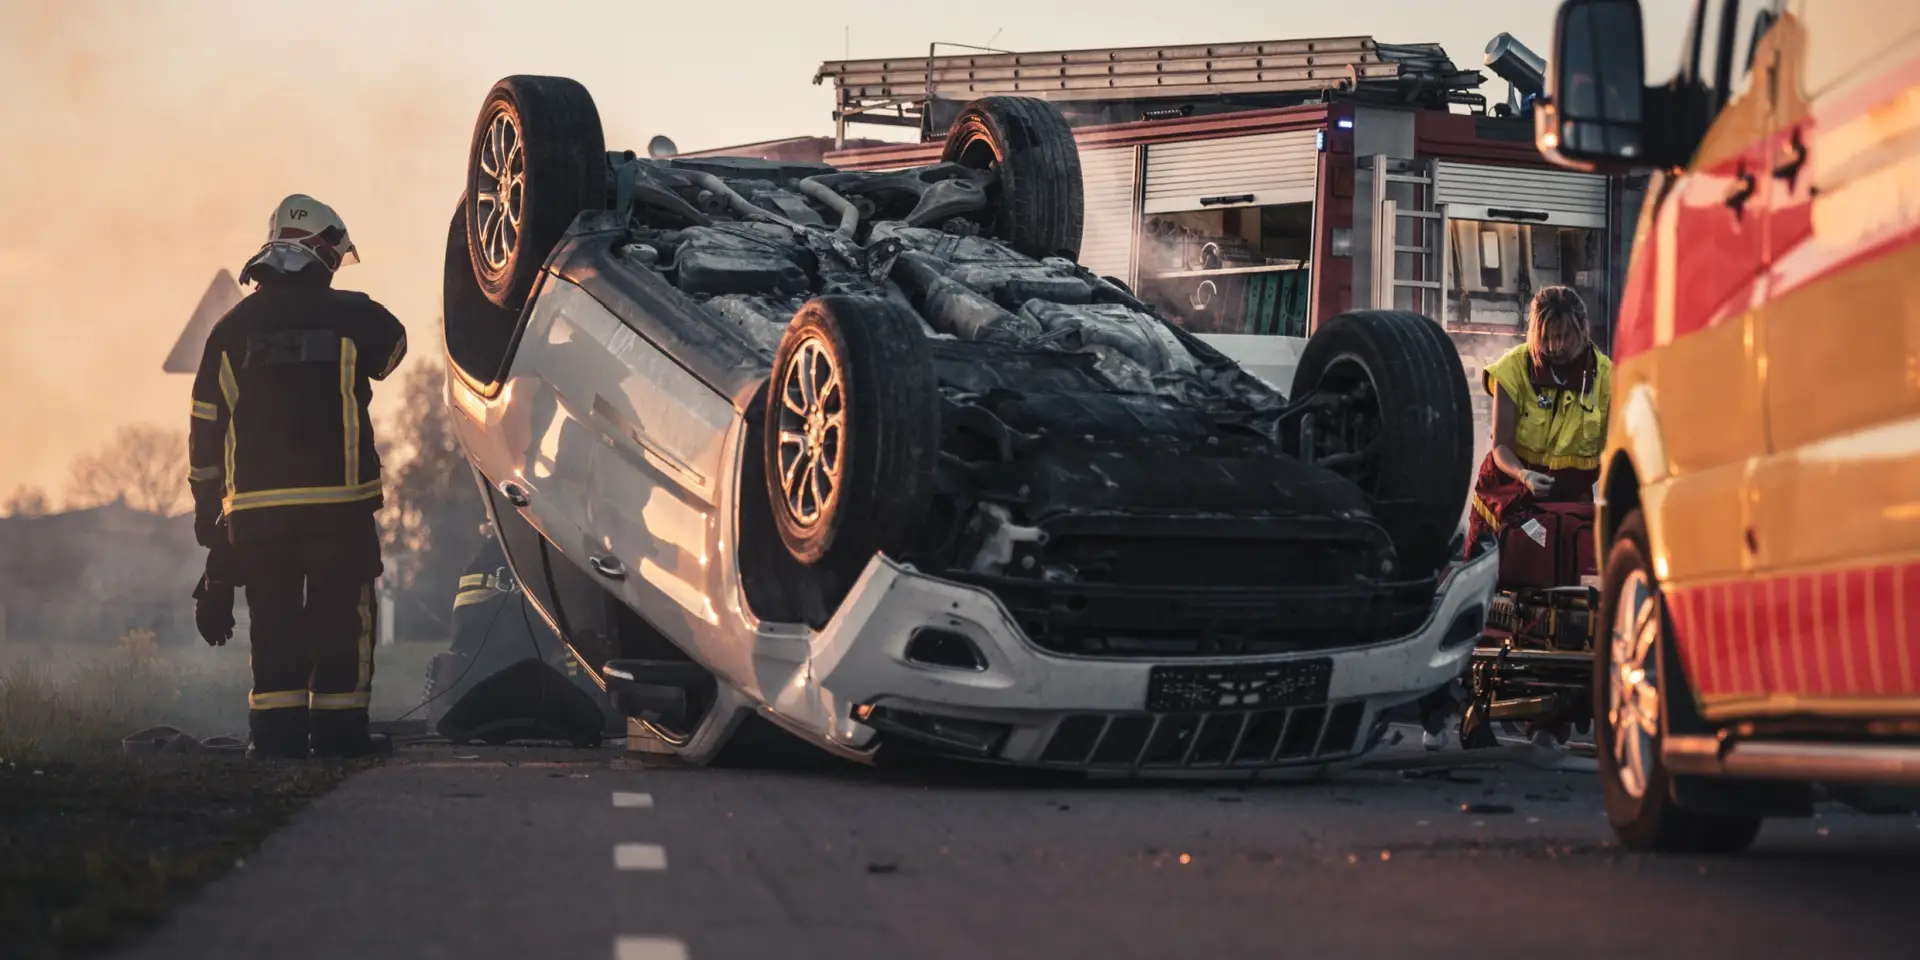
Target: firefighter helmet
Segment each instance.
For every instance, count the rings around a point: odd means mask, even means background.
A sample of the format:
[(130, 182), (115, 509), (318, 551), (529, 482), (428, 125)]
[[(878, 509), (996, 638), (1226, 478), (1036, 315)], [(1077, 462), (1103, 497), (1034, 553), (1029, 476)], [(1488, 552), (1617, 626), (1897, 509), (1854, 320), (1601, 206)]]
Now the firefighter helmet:
[(360, 262), (343, 220), (331, 207), (307, 195), (295, 194), (287, 197), (278, 204), (270, 218), (267, 241), (242, 270), (241, 281), (245, 282), (258, 266), (290, 272), (317, 261), (330, 273), (345, 265)]

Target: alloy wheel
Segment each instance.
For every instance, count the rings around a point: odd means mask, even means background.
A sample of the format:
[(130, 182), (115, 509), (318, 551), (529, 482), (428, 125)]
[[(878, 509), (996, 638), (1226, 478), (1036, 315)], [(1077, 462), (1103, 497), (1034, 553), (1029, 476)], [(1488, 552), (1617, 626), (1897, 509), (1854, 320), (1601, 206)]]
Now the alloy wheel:
[(818, 524), (836, 502), (842, 479), (846, 413), (843, 379), (832, 354), (820, 337), (808, 337), (797, 346), (781, 376), (778, 447), (779, 481), (784, 504), (792, 521), (803, 528)]
[(1611, 634), (1608, 715), (1613, 757), (1622, 789), (1635, 800), (1646, 795), (1651, 778), (1659, 729), (1660, 704), (1657, 638), (1661, 620), (1657, 593), (1646, 570), (1636, 569), (1622, 582)]
[(478, 218), (481, 255), (488, 269), (497, 272), (506, 270), (512, 261), (520, 240), (525, 198), (526, 175), (522, 133), (512, 112), (504, 109), (496, 113), (480, 146), (478, 161), (480, 177), (475, 196), (475, 212)]

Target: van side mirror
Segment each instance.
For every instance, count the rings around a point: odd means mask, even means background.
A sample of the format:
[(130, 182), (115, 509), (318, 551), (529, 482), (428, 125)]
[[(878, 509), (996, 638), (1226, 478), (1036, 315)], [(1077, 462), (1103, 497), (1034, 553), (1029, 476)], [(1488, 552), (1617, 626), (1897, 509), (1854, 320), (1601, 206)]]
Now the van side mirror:
[(1565, 0), (1558, 13), (1547, 83), (1547, 103), (1535, 107), (1536, 143), (1541, 152), (1556, 163), (1582, 170), (1610, 172), (1648, 165), (1642, 17), (1638, 0)]

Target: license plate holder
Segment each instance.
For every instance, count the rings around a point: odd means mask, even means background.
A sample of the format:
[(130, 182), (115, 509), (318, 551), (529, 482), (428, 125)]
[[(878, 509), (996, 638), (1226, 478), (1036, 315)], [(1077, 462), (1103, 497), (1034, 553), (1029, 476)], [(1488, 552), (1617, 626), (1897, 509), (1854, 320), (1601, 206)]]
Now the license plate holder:
[(1146, 709), (1155, 712), (1258, 710), (1319, 704), (1327, 701), (1333, 667), (1332, 659), (1326, 657), (1261, 664), (1193, 665), (1155, 665), (1150, 670)]

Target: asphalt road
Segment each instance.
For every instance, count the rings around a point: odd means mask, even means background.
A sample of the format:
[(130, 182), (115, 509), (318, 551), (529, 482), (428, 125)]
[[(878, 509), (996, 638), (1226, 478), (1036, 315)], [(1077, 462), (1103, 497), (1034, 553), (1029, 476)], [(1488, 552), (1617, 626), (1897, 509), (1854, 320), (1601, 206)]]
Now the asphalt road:
[(1612, 843), (1592, 776), (1512, 766), (1453, 771), (1445, 781), (1363, 769), (1321, 783), (1254, 787), (1085, 783), (960, 773), (649, 768), (611, 751), (440, 748), (411, 750), (324, 798), (240, 867), (124, 955), (138, 960), (343, 958), (668, 960), (893, 958), (1680, 957), (1920, 957), (1920, 818), (1867, 816), (1825, 805), (1815, 819), (1769, 823), (1754, 851), (1735, 859), (1628, 855)]

